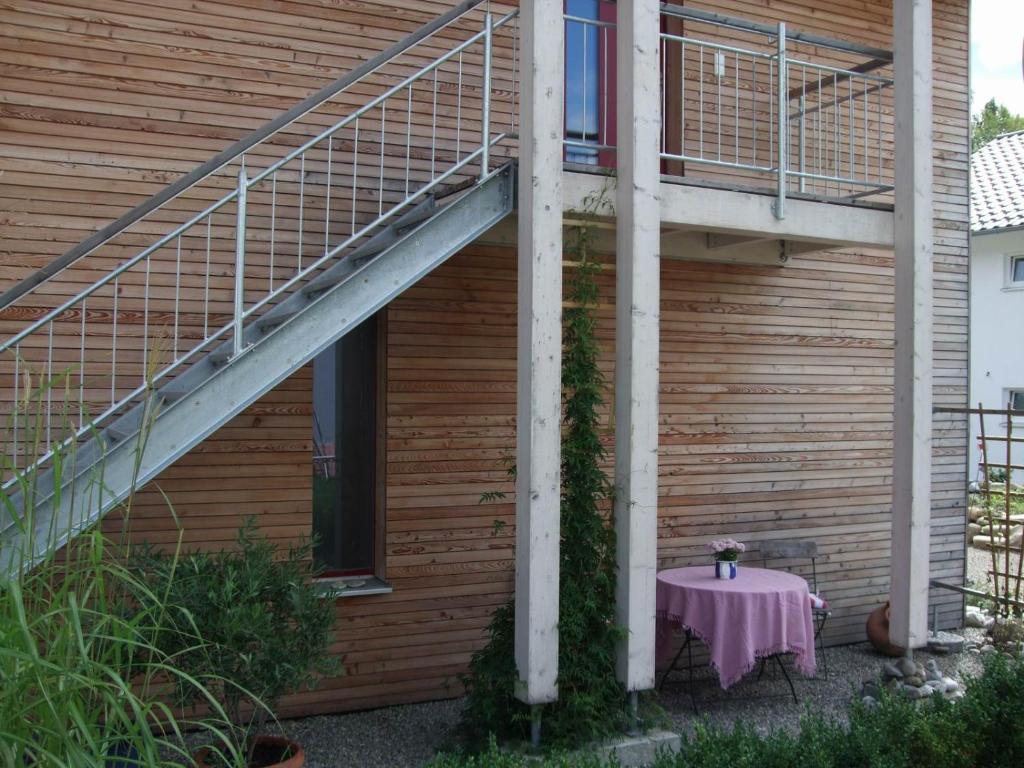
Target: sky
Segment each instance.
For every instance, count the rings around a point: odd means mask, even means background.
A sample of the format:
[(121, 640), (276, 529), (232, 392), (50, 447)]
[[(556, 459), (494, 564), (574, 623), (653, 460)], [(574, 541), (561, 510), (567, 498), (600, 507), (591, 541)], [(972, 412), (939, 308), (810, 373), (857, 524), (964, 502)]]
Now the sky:
[(1024, 115), (1024, 79), (1022, 75), (1022, 41), (1024, 37), (1024, 0), (971, 0), (971, 65), (972, 114), (978, 113), (989, 99), (994, 98), (1009, 109), (1012, 113)]

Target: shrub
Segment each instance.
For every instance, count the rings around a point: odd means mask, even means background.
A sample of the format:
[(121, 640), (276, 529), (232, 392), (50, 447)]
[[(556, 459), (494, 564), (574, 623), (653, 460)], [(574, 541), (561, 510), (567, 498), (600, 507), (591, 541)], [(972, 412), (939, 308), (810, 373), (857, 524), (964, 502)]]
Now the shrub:
[[(212, 681), (184, 674), (156, 643), (175, 613), (159, 593), (149, 590), (121, 563), (127, 547), (94, 529), (77, 536), (66, 547), (57, 547), (68, 532), (56, 525), (44, 525), (38, 518), (45, 494), (36, 464), (44, 401), (56, 400), (52, 389), (60, 390), (60, 378), (31, 385), (27, 377), (24, 394), (15, 405), (24, 428), (22, 445), (30, 447), (22, 465), (15, 469), (5, 457), (1, 473), (14, 479), (12, 492), (1, 494), (0, 523), (13, 526), (21, 536), (10, 558), (5, 549), (3, 561), (9, 570), (0, 570), (0, 765), (106, 768), (117, 754), (121, 765), (180, 766), (192, 764), (180, 738), (183, 728), (200, 728), (217, 740), (221, 756), (235, 764), (240, 757), (226, 737), (227, 718), (206, 686)], [(188, 719), (171, 708), (159, 695), (168, 681), (189, 692), (190, 697), (206, 704), (209, 716)], [(58, 451), (51, 460), (54, 492), (62, 487), (62, 469), (69, 462), (68, 452)], [(102, 466), (92, 478), (79, 480), (100, 489), (103, 481)], [(119, 510), (127, 518), (131, 512), (131, 496)], [(68, 434), (66, 423), (53, 425), (58, 434)]]
[[(181, 607), (190, 619), (160, 637), (161, 649), (185, 671), (195, 676), (219, 675), (221, 680), (214, 690), (236, 727), (236, 740), (250, 759), (255, 739), (283, 694), (305, 687), (313, 687), (320, 675), (334, 674), (338, 665), (328, 654), (333, 619), (333, 602), (319, 598), (310, 577), (311, 542), (303, 542), (282, 552), (268, 539), (256, 536), (254, 523), (250, 518), (239, 531), (236, 550), (189, 553), (179, 559), (149, 551), (138, 557), (134, 565), (152, 591), (165, 595), (168, 603)], [(178, 685), (177, 692), (183, 704), (196, 703), (192, 689)], [(196, 647), (197, 636), (204, 641), (203, 647)]]
[[(847, 725), (815, 716), (805, 717), (795, 735), (779, 729), (763, 736), (744, 722), (727, 729), (698, 723), (692, 735), (684, 736), (679, 753), (660, 755), (651, 768), (1021, 768), (1024, 759), (1024, 663), (997, 656), (987, 658), (983, 674), (967, 683), (965, 698), (953, 703), (937, 696), (918, 703), (884, 692), (876, 707), (867, 708), (858, 699), (850, 706)], [(490, 749), (473, 757), (439, 756), (429, 768), (596, 768), (604, 764), (594, 756), (557, 757), (536, 763), (519, 754), (498, 752), (492, 741)]]
[(982, 676), (969, 682), (963, 700), (953, 703), (936, 696), (918, 704), (898, 695), (883, 695), (877, 707), (869, 708), (857, 701), (850, 706), (847, 726), (817, 717), (806, 719), (795, 736), (780, 730), (763, 737), (741, 724), (729, 730), (700, 726), (693, 737), (685, 740), (680, 754), (658, 760), (655, 768), (771, 768), (796, 765), (802, 768), (919, 768), (1007, 768), (1024, 765), (1024, 732), (1019, 728), (1024, 716), (1024, 666), (997, 656), (989, 661)]

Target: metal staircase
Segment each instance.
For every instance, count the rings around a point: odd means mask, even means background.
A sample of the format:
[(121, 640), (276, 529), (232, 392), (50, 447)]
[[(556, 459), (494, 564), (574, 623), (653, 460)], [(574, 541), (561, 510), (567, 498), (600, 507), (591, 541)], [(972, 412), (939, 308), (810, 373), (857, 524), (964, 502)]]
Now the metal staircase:
[[(482, 0), (471, 0), (436, 20), (205, 164), (0, 298), (0, 309), (19, 307), (40, 317), (0, 345), (0, 386), (10, 393), (4, 484), (7, 502), (0, 514), (0, 573), (21, 570), (80, 532), (272, 388), (511, 212), (515, 170), (494, 152), (513, 131), (492, 130), (500, 115), (493, 109), (495, 41), (500, 34), (514, 34), (515, 12), (498, 19), (484, 11), (481, 24), (469, 25)], [(63, 296), (61, 289), (128, 248), (135, 253), (73, 295)], [(189, 193), (207, 200), (213, 187), (216, 199), (162, 234), (156, 224), (183, 208)], [(372, 88), (379, 92), (353, 109), (351, 94)], [(299, 144), (250, 176), (255, 165), (295, 143)], [(233, 163), (238, 166), (237, 181), (223, 194)], [(514, 99), (514, 61), (508, 86), (499, 90)], [(338, 120), (338, 100), (347, 100), (345, 116)], [(320, 127), (307, 139), (303, 122)], [(423, 66), (424, 50), (433, 54)]]

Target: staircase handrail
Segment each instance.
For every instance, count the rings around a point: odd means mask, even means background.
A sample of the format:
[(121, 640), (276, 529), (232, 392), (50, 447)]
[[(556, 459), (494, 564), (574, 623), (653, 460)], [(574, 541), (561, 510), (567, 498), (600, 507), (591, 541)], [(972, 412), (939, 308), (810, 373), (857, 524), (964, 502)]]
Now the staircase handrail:
[[(15, 335), (0, 342), (0, 353), (5, 352), (42, 327), (59, 317), (69, 309), (87, 298), (135, 265), (183, 234), (196, 224), (234, 200), (240, 195), (237, 187), (215, 202), (194, 215), (132, 257), (125, 261), (92, 284), (42, 316)], [(424, 75), (434, 70), (474, 44), (484, 39), (487, 33), (481, 30), (439, 56), (435, 59), (321, 132), (315, 135), (255, 175), (246, 179), (245, 186), (251, 187), (267, 178), (287, 164), (320, 142), (336, 133), (379, 105)], [(492, 28), (498, 28), (517, 15), (519, 11), (511, 11), (492, 23)], [(122, 218), (123, 219), (160, 197), (157, 195)], [(470, 0), (462, 5), (474, 7), (486, 0)], [(278, 126), (275, 132), (301, 116), (301, 114)], [(218, 168), (228, 163), (232, 158), (244, 153), (244, 150), (220, 164)], [(281, 287), (285, 289), (295, 282), (294, 278)], [(253, 308), (257, 308), (267, 302), (265, 298)], [(147, 209), (146, 213), (156, 210), (160, 205)], [(218, 170), (213, 167), (203, 178)], [(262, 136), (261, 140), (271, 136), (272, 132)], [(202, 180), (197, 178), (189, 187)], [(334, 254), (339, 249), (333, 249), (329, 256)], [(88, 255), (82, 252), (77, 258)], [(104, 244), (97, 242), (94, 248)], [(406, 50), (408, 46), (404, 46), (401, 51)], [(341, 87), (332, 92), (337, 93)], [(498, 138), (489, 143), (494, 144)], [(162, 201), (166, 202), (174, 196)], [(25, 283), (33, 278), (27, 278)], [(247, 147), (254, 146), (255, 142)], [(17, 287), (8, 292), (13, 292)], [(263, 129), (256, 133), (262, 133)], [(165, 189), (171, 189), (174, 185)]]
[[(409, 35), (322, 88), (293, 107), (228, 147), (89, 237), (74, 246), (0, 295), (0, 311), (80, 259), (88, 255), (134, 224), (223, 168), (274, 134), (308, 114), (356, 82), (377, 70), (398, 56), (483, 3), (486, 0), (465, 0), (449, 11), (431, 20)], [(8, 349), (12, 341), (0, 346), (0, 351)]]
[[(9, 487), (21, 470), (22, 445), (19, 441), (20, 401), (28, 394), (29, 380), (21, 381), (33, 362), (21, 356), (26, 349), (35, 351), (44, 381), (64, 364), (54, 352), (68, 347), (54, 347), (55, 327), (58, 323), (74, 322), (74, 329), (57, 330), (78, 336), (77, 373), (74, 363), (67, 371), (72, 372), (78, 385), (67, 384), (73, 402), (64, 405), (67, 415), (54, 410), (48, 394), (45, 405), (45, 432), (38, 456), (26, 461), (38, 467), (50, 461), (56, 451), (98, 429), (102, 429), (152, 387), (161, 387), (172, 372), (176, 375), (230, 335), (234, 358), (243, 352), (243, 338), (252, 329), (246, 324), (269, 305), (286, 299), (290, 291), (328, 265), (328, 261), (370, 243), (387, 225), (400, 219), (400, 213), (420, 204), (457, 174), (473, 173), (482, 181), (497, 173), (490, 170), (491, 150), (511, 134), (491, 130), (493, 33), (518, 17), (517, 8), (496, 19), (487, 10), (479, 31), (461, 30), (455, 40), (444, 40), (442, 50), (434, 49), (414, 62), (415, 72), (404, 68), (388, 76), (377, 95), (359, 100), (359, 106), (350, 105), (340, 119), (332, 118), (330, 124), (250, 177), (247, 170), (245, 150), (235, 153), (242, 158), (236, 186), (193, 215), (164, 234), (153, 233), (154, 241), (134, 246), (141, 249), (102, 274), (53, 309), (41, 308), (39, 317), (0, 344), (0, 353), (13, 353), (10, 388), (13, 393), (12, 428), (9, 470), (13, 470), (4, 487)], [(232, 205), (234, 251), (233, 310), (227, 323), (210, 322), (211, 234), (214, 214)], [(298, 248), (296, 265), (286, 267), (289, 273), (275, 278), (274, 246), (275, 216), (279, 172), (288, 173), (286, 166), (301, 161), (298, 177)], [(247, 283), (246, 235), (247, 199), (260, 183), (270, 206), (269, 221), (269, 286), (251, 290)], [(347, 126), (354, 130), (350, 231), (331, 232), (331, 153), (336, 134)], [(308, 260), (302, 259), (304, 208), (303, 190), (307, 153), (312, 157), (318, 147), (327, 152), (324, 220), (318, 223), (323, 238)], [(205, 290), (195, 301), (203, 301), (201, 335), (188, 335), (189, 322), (178, 323), (191, 311), (178, 304), (184, 275), (182, 238), (195, 237), (194, 229), (202, 230), (205, 221), (206, 269), (195, 274), (205, 276)], [(380, 125), (379, 184), (366, 190), (379, 202), (369, 218), (357, 220), (356, 188), (359, 157), (360, 120), (369, 117)], [(405, 184), (393, 190), (398, 196), (385, 204), (385, 115), (390, 100), (400, 98), (409, 111), (405, 122)], [(432, 81), (433, 98), (429, 169), (429, 178), (418, 178), (410, 186), (410, 168), (416, 162), (411, 149), (413, 92), (418, 83)], [(163, 249), (168, 249), (173, 271), (164, 274), (173, 276), (173, 309), (164, 310), (163, 330), (154, 339), (152, 332), (159, 319), (150, 324), (150, 267)], [(445, 64), (457, 75), (458, 103), (454, 138), (449, 149), (437, 143), (438, 119), (438, 75)], [(484, 0), (470, 0), (442, 16), (388, 51), (387, 62), (477, 6)], [(122, 276), (132, 270), (144, 287), (139, 295), (125, 296), (124, 301), (141, 299), (143, 304), (132, 325), (120, 330), (118, 306)], [(464, 58), (475, 45), (481, 52), (468, 69), (480, 68), (479, 107), (462, 107)], [(142, 376), (127, 370), (120, 374), (118, 348), (121, 338), (127, 339), (129, 359), (133, 353), (133, 340), (141, 339)], [(329, 87), (332, 94), (386, 63), (383, 54)], [(264, 128), (247, 141), (247, 148), (279, 132), (299, 117), (297, 108), (267, 126), (276, 126), (272, 132)], [(87, 306), (95, 295), (101, 302), (112, 301), (112, 311), (90, 316)], [(165, 194), (148, 200), (153, 211), (184, 190), (172, 185)], [(173, 320), (173, 348), (158, 350), (160, 334), (171, 326)], [(86, 344), (91, 337), (110, 345), (99, 350)], [(165, 352), (170, 354), (154, 368), (150, 368), (151, 354), (161, 357)], [(464, 131), (462, 122), (464, 113), (477, 130)], [(513, 57), (511, 97), (514, 105), (515, 61)], [(316, 106), (309, 99), (301, 105), (306, 113)], [(204, 178), (214, 172), (214, 160), (202, 167), (209, 169)], [(99, 351), (110, 358), (92, 358), (93, 353)], [(191, 320), (198, 324), (199, 309), (195, 309)], [(154, 302), (160, 300), (159, 285), (153, 294)], [(313, 97), (321, 103), (327, 90)], [(109, 363), (109, 372), (94, 370)], [(52, 435), (51, 416), (58, 427)], [(162, 310), (152, 309), (154, 318)], [(445, 159), (436, 152), (451, 154)], [(435, 170), (435, 157), (439, 157), (439, 165)], [(141, 336), (130, 329), (141, 330)]]

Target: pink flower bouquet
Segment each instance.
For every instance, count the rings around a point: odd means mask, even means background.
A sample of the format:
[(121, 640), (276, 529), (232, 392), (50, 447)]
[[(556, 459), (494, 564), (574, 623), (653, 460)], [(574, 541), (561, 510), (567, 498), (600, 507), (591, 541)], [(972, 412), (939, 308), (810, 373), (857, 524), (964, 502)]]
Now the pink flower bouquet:
[(730, 538), (714, 540), (707, 544), (707, 549), (715, 555), (716, 561), (727, 561), (734, 562), (738, 560), (740, 553), (744, 552), (746, 548), (744, 544), (735, 540)]

